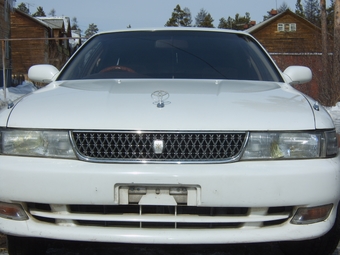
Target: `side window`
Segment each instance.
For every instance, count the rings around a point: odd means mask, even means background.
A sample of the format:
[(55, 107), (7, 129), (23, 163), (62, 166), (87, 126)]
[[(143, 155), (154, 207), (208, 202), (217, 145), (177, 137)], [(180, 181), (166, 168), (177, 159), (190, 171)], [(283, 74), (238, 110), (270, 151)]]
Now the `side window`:
[(71, 60), (72, 64), (69, 63), (66, 68), (58, 79), (80, 79), (92, 73), (97, 66), (100, 61), (103, 49), (102, 43), (95, 40), (92, 41), (94, 42), (90, 42), (86, 47), (82, 48), (78, 55), (78, 57)]

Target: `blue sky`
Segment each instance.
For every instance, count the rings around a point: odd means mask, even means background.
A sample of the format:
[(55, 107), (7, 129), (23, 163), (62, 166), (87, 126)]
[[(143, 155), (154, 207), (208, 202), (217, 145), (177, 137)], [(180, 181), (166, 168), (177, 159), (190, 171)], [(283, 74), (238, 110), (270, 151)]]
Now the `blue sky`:
[(16, 6), (22, 2), (26, 3), (29, 8), (31, 13), (34, 13), (39, 6), (42, 6), (47, 16), (53, 8), (56, 12), (56, 16), (76, 17), (80, 28), (84, 32), (90, 23), (96, 24), (100, 31), (120, 29), (124, 29), (130, 24), (132, 28), (159, 27), (163, 27), (166, 22), (171, 16), (173, 10), (178, 3), (182, 9), (187, 6), (191, 12), (193, 20), (202, 7), (210, 14), (214, 20), (214, 24), (217, 28), (220, 17), (228, 18), (228, 16), (234, 17), (237, 12), (243, 17), (248, 11), (252, 19), (258, 23), (262, 21), (264, 16), (270, 10), (280, 6), (284, 2), (295, 12), (295, 8), (296, 0), (175, 0), (108, 0), (34, 0), (16, 0)]

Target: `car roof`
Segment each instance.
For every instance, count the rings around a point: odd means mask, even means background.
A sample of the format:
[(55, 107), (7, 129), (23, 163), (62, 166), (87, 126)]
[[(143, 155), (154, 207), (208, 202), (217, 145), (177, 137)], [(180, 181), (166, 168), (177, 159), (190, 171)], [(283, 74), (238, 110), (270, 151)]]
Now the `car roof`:
[(100, 33), (94, 34), (97, 35), (110, 33), (121, 32), (132, 32), (151, 31), (192, 31), (211, 32), (231, 33), (234, 34), (241, 34), (249, 36), (252, 36), (248, 33), (243, 31), (227, 29), (212, 28), (192, 27), (163, 27), (159, 28), (143, 28), (133, 29), (131, 28), (127, 29), (115, 30), (99, 32)]

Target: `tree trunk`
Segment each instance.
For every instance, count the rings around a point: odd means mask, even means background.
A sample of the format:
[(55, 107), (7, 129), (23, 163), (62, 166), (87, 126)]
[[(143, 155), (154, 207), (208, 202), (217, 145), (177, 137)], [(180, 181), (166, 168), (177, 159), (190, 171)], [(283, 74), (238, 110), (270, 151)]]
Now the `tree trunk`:
[(336, 104), (340, 99), (340, 93), (339, 95), (340, 87), (340, 0), (335, 0), (334, 3), (335, 3), (334, 10), (334, 39), (333, 60), (333, 86), (336, 90), (336, 93), (337, 97), (335, 102), (333, 103)]
[(329, 82), (328, 53), (327, 31), (327, 23), (326, 4), (326, 0), (320, 0), (321, 14), (321, 20), (322, 52), (322, 79), (320, 84), (319, 85), (319, 100), (325, 104), (326, 103), (330, 103), (331, 85)]

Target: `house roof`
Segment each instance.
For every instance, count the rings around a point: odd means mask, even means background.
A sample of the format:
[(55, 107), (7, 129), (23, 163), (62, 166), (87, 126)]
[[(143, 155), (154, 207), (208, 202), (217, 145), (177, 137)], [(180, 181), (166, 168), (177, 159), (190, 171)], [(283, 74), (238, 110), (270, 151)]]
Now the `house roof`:
[(65, 29), (65, 30), (67, 33), (70, 25), (70, 21), (68, 17), (64, 17), (64, 16), (62, 17), (34, 17), (37, 19), (43, 22), (52, 29)]
[(287, 10), (276, 15), (252, 27), (251, 27), (245, 31), (251, 34), (261, 29), (271, 23), (275, 21), (288, 14), (293, 15), (295, 18), (300, 20), (300, 21), (305, 23), (314, 28), (314, 29), (321, 30), (320, 28), (315, 25), (304, 18), (296, 14), (289, 9), (287, 9)]

